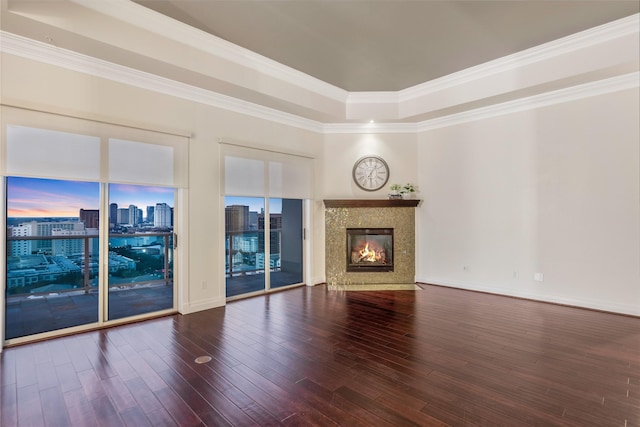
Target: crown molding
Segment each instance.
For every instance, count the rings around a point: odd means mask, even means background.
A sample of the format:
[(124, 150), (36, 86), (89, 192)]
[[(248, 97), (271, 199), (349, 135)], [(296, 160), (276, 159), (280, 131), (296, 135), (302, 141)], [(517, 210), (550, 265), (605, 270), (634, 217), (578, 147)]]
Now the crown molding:
[(490, 118), (519, 112), (578, 100), (591, 97), (640, 87), (640, 72), (631, 73), (602, 80), (579, 85), (525, 98), (494, 105), (421, 122), (417, 124), (416, 131), (421, 132)]
[(414, 123), (332, 123), (323, 125), (323, 134), (391, 134), (416, 133), (418, 129), (418, 124)]
[[(0, 31), (0, 51), (9, 54), (160, 93), (188, 100), (285, 125), (323, 134), (350, 133), (414, 133), (497, 116), (553, 104), (575, 100), (639, 86), (638, 72), (585, 84), (425, 121), (408, 123), (323, 123), (162, 77), (102, 60), (11, 33)], [(343, 102), (363, 108), (381, 103), (390, 108), (396, 108), (403, 102), (470, 81), (535, 61), (568, 53), (585, 46), (597, 44), (626, 35), (638, 33), (640, 13), (632, 16), (598, 27), (531, 49), (398, 92), (339, 92)], [(222, 49), (230, 55), (265, 58), (223, 41), (213, 49)], [(72, 0), (83, 5), (91, 3), (96, 11), (109, 2), (82, 0)], [(133, 9), (147, 13), (148, 9), (128, 1), (114, 0), (114, 4), (136, 5)], [(155, 21), (131, 16), (130, 20), (152, 26)], [(180, 31), (191, 33), (196, 30), (178, 24)], [(269, 60), (271, 69), (277, 69), (284, 66)], [(154, 12), (155, 18), (162, 20), (170, 19)], [(199, 37), (210, 37), (197, 30)]]
[(337, 101), (346, 103), (346, 107), (365, 104), (400, 104), (422, 98), (432, 93), (468, 83), (499, 73), (566, 54), (576, 50), (638, 32), (640, 21), (640, 14), (633, 15), (568, 36), (501, 58), (491, 61), (427, 82), (395, 92), (349, 92), (251, 51), (193, 27), (189, 26), (129, 0), (70, 0), (71, 2), (146, 30), (230, 61)]
[(388, 134), (395, 133), (417, 133), (466, 123), (548, 106), (615, 92), (640, 87), (640, 71), (598, 81), (592, 82), (503, 103), (415, 123), (344, 123), (324, 124), (322, 133), (329, 134), (363, 134), (372, 133), (379, 134), (384, 133)]
[[(488, 62), (409, 88), (395, 92), (353, 92), (348, 95), (346, 108), (348, 120), (366, 120), (370, 119), (408, 121), (421, 115), (479, 99), (550, 82), (556, 79), (565, 79), (570, 73), (577, 74), (615, 66), (624, 61), (638, 63), (638, 36), (640, 24), (640, 13), (593, 28), (501, 58)], [(609, 49), (617, 49), (597, 63), (593, 61), (594, 55), (603, 55)], [(544, 74), (539, 71), (545, 68), (554, 72)], [(577, 64), (580, 60), (585, 61), (586, 69)]]
[(346, 101), (348, 105), (359, 104), (382, 104), (386, 103), (397, 104), (400, 102), (400, 92), (384, 91), (377, 92), (350, 92), (347, 97)]
[[(399, 103), (410, 101), (427, 96), (435, 92), (475, 81), (492, 75), (511, 70), (527, 65), (563, 55), (591, 46), (628, 35), (638, 34), (640, 23), (640, 14), (636, 14), (571, 35), (510, 55), (453, 73), (446, 76), (399, 91), (396, 95)], [(388, 99), (387, 95), (383, 95), (382, 100)]]
[(318, 122), (211, 91), (162, 77), (81, 54), (0, 30), (0, 51), (9, 54), (109, 80), (203, 104), (314, 132), (321, 133), (324, 125)]
[(187, 25), (129, 0), (70, 0), (71, 2), (145, 30), (205, 52), (214, 56), (223, 58), (227, 60), (269, 76), (319, 94), (333, 100), (345, 102), (349, 93), (345, 90), (287, 66), (201, 30)]

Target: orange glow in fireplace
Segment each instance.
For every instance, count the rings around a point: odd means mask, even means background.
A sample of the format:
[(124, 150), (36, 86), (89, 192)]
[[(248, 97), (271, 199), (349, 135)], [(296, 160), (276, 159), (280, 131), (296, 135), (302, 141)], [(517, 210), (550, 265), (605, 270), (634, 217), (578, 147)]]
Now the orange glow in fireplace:
[(352, 264), (356, 264), (365, 262), (371, 263), (375, 263), (386, 264), (386, 251), (381, 247), (374, 242), (366, 242), (362, 248), (357, 247), (353, 249), (351, 256)]
[(347, 248), (346, 255), (348, 272), (390, 272), (394, 270), (393, 255), (393, 229), (389, 228), (346, 228), (347, 240)]

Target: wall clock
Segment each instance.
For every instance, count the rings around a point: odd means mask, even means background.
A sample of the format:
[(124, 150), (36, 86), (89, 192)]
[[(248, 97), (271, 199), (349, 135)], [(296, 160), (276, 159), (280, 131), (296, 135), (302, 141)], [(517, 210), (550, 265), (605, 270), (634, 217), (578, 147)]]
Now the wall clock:
[(354, 165), (352, 175), (357, 186), (366, 191), (375, 191), (380, 189), (385, 186), (389, 178), (390, 172), (387, 163), (380, 157), (371, 155), (367, 155), (357, 160)]

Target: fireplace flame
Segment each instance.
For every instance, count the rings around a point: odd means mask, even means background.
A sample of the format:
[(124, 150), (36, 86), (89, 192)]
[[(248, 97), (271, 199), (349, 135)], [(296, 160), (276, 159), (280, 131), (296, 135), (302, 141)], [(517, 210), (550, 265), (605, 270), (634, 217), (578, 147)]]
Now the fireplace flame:
[(366, 262), (373, 263), (386, 263), (386, 252), (382, 249), (375, 249), (373, 243), (370, 247), (368, 241), (363, 248), (354, 250), (352, 254), (352, 261), (354, 264)]

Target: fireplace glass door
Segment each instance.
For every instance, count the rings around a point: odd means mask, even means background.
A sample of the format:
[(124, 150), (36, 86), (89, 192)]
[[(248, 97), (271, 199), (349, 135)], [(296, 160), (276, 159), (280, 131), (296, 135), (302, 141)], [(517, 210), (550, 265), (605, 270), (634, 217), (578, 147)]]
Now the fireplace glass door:
[(394, 270), (393, 257), (393, 229), (385, 228), (349, 228), (347, 231), (347, 251), (346, 255), (347, 259), (347, 272), (388, 272)]

